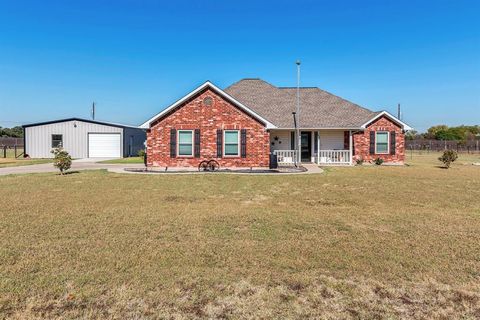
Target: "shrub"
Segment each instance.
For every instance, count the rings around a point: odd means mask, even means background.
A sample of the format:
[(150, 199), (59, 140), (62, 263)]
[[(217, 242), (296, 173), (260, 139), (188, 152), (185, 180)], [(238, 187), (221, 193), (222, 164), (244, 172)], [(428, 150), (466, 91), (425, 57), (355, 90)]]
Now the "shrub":
[(384, 160), (380, 158), (376, 158), (374, 161), (375, 165), (382, 165), (384, 161)]
[(451, 163), (455, 161), (458, 157), (458, 155), (456, 151), (452, 150), (445, 150), (442, 156), (437, 159), (442, 162), (443, 162), (445, 166), (448, 169), (450, 167)]
[(54, 154), (54, 160), (53, 165), (61, 171), (59, 172), (63, 175), (65, 171), (69, 170), (71, 166), (72, 161), (71, 157), (67, 151), (61, 148), (55, 148), (50, 152)]
[(145, 155), (145, 150), (144, 149), (140, 149), (137, 154), (139, 157), (143, 158)]
[(358, 165), (362, 165), (364, 163), (364, 159), (363, 158), (359, 158), (356, 160), (356, 164)]

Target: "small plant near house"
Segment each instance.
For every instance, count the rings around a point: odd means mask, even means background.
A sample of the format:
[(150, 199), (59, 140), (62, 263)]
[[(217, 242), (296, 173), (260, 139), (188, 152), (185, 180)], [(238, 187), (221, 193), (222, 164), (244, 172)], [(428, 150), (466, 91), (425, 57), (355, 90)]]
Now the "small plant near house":
[(139, 158), (140, 156), (142, 159), (145, 155), (145, 151), (144, 149), (140, 149), (137, 154)]
[(442, 156), (438, 158), (438, 160), (444, 163), (445, 167), (446, 168), (448, 169), (453, 162), (458, 159), (458, 154), (456, 151), (452, 150), (445, 150)]
[(50, 152), (54, 154), (54, 160), (53, 165), (60, 170), (61, 175), (64, 175), (65, 171), (69, 170), (71, 166), (72, 161), (71, 157), (67, 151), (61, 148), (55, 148)]
[(375, 165), (382, 165), (384, 161), (384, 160), (380, 158), (376, 158), (374, 161)]
[(357, 159), (356, 162), (357, 165), (363, 165), (364, 161), (364, 159), (360, 157), (360, 158)]

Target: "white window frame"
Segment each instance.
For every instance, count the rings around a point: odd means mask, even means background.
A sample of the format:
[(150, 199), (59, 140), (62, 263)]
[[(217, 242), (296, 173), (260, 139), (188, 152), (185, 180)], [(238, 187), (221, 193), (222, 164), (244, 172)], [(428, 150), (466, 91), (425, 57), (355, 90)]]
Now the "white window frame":
[[(376, 131), (375, 134), (375, 154), (390, 154), (390, 132), (386, 131)], [(378, 142), (378, 135), (379, 133), (383, 134), (386, 133), (387, 135), (387, 151), (385, 152), (378, 152), (377, 148)]]
[[(223, 156), (226, 157), (239, 157), (240, 155), (240, 148), (241, 150), (240, 141), (240, 130), (232, 129), (228, 129), (223, 131)], [(230, 155), (232, 154), (227, 155), (225, 151), (226, 150), (225, 145), (226, 145), (226, 141), (225, 136), (226, 132), (236, 132), (237, 134), (237, 146), (238, 146), (236, 155)]]
[[(179, 129), (181, 130), (177, 130), (177, 157), (193, 157), (194, 155), (194, 139), (195, 141), (194, 134), (194, 130), (187, 130)], [(181, 155), (180, 152), (180, 135), (181, 131), (182, 133), (186, 132), (190, 132), (191, 134), (192, 139), (191, 144), (192, 145), (191, 150), (191, 154), (187, 155)]]

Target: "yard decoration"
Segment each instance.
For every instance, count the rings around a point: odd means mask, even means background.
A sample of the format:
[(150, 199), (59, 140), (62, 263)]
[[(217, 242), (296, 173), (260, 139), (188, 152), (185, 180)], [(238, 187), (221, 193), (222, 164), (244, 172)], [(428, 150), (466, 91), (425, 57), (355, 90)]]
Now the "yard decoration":
[(50, 152), (54, 154), (54, 160), (53, 165), (60, 170), (60, 174), (64, 176), (64, 172), (70, 169), (72, 161), (71, 157), (67, 151), (61, 148), (55, 148)]
[(212, 159), (212, 160), (207, 161), (207, 160), (202, 161), (198, 166), (198, 170), (201, 171), (206, 171), (211, 172), (218, 171), (220, 166), (218, 162), (217, 161)]
[(442, 156), (438, 158), (438, 160), (444, 163), (445, 167), (446, 168), (448, 169), (453, 162), (458, 158), (458, 154), (456, 151), (452, 150), (445, 150)]

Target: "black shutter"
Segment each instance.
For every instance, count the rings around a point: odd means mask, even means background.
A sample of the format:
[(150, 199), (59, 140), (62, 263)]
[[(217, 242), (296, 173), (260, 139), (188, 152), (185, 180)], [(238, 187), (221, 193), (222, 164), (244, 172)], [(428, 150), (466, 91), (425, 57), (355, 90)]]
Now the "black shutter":
[(217, 157), (220, 158), (222, 157), (222, 155), (223, 131), (221, 129), (217, 129)]
[(375, 133), (374, 131), (370, 131), (370, 154), (375, 154)]
[(176, 156), (176, 129), (171, 129), (170, 132), (170, 156), (171, 158), (175, 158)]
[(290, 139), (291, 143), (291, 150), (295, 150), (295, 132), (293, 131), (291, 131), (291, 135)]
[(201, 157), (200, 156), (200, 129), (195, 129), (194, 142), (194, 156), (197, 158)]
[(314, 153), (317, 154), (318, 154), (318, 142), (317, 144), (318, 138), (318, 131), (315, 131), (314, 134)]
[(247, 140), (246, 133), (246, 129), (242, 129), (241, 132), (241, 156), (242, 158), (246, 158), (246, 144)]
[(391, 155), (395, 155), (396, 150), (396, 133), (395, 131), (391, 131), (390, 136), (390, 153)]

